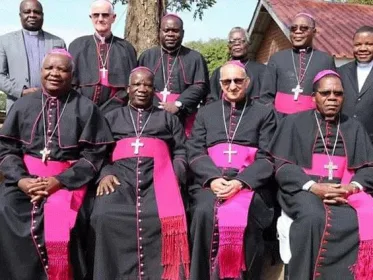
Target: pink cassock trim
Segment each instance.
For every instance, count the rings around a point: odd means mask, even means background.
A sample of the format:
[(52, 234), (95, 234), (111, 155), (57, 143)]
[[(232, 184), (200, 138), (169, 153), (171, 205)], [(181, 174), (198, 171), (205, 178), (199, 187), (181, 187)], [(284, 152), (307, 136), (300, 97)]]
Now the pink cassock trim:
[(275, 107), (278, 112), (288, 114), (292, 114), (296, 113), (313, 109), (317, 108), (316, 107), (315, 103), (313, 101), (311, 96), (301, 95), (298, 96), (298, 100), (294, 100), (294, 95), (292, 94), (285, 93), (281, 92), (277, 92), (276, 94), (275, 103)]
[[(248, 218), (250, 205), (255, 192), (246, 189), (245, 188), (232, 197), (219, 204), (217, 211), (219, 234), (219, 246), (218, 257), (220, 278), (238, 278), (240, 274), (241, 270), (246, 270), (245, 263), (245, 257), (243, 244), (244, 238), (244, 234)], [(229, 143), (220, 143), (208, 148), (208, 153), (211, 158), (217, 167), (228, 168), (235, 168), (241, 171), (245, 168), (254, 163), (256, 155), (258, 149), (251, 147), (235, 144), (231, 144), (231, 150), (238, 152), (232, 156), (231, 164), (228, 161), (228, 155), (223, 152), (229, 150)]]
[[(87, 190), (86, 186), (83, 186), (77, 190), (71, 191), (65, 189), (61, 189), (49, 196), (44, 206), (44, 225), (45, 241), (48, 258), (48, 279), (53, 280), (70, 279), (71, 271), (71, 265), (69, 262), (69, 251), (70, 231), (75, 225), (77, 214), (83, 202)], [(73, 162), (48, 161), (44, 163), (38, 158), (27, 155), (24, 155), (24, 162), (30, 175), (44, 177), (55, 176), (60, 174), (72, 166)], [(65, 275), (65, 277), (60, 276)]]

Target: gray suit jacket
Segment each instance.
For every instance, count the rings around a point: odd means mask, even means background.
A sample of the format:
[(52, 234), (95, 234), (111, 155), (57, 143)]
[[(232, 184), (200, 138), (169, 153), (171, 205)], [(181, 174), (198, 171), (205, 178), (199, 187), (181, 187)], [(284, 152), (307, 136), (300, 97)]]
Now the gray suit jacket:
[[(25, 87), (30, 87), (29, 79), (30, 81), (28, 61), (22, 30), (11, 32), (4, 35), (0, 36), (0, 91), (3, 91), (7, 96), (6, 112), (8, 112), (10, 108), (17, 99), (21, 97), (22, 91)], [(66, 48), (65, 42), (61, 38), (44, 31), (45, 49), (46, 53), (55, 48)]]

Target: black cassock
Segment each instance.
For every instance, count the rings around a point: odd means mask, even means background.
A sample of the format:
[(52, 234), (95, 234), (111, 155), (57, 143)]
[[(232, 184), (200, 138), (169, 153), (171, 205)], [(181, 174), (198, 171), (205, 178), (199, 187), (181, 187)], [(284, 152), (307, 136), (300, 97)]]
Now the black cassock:
[[(161, 47), (154, 47), (142, 53), (139, 58), (139, 66), (145, 66), (151, 69), (155, 75), (154, 81), (155, 91), (160, 92), (164, 90), (166, 81), (169, 81), (167, 88), (172, 93), (180, 94), (177, 100), (183, 103), (183, 108), (178, 115), (181, 121), (184, 122), (186, 117), (196, 112), (197, 108), (201, 101), (204, 101), (209, 91), (209, 81), (207, 65), (205, 60), (201, 54), (184, 46), (181, 46), (180, 52), (176, 51), (172, 53), (163, 52), (163, 57)], [(157, 105), (160, 100), (156, 95), (154, 98), (154, 105)]]
[(217, 209), (216, 205), (217, 199), (209, 187), (209, 183), (215, 178), (226, 177), (230, 179), (238, 179), (254, 190), (255, 193), (251, 203), (244, 240), (245, 263), (248, 271), (242, 274), (242, 279), (259, 279), (264, 248), (262, 233), (271, 223), (273, 218), (272, 199), (274, 191), (268, 184), (273, 172), (273, 165), (270, 157), (266, 151), (276, 128), (275, 114), (273, 110), (255, 101), (249, 101), (233, 141), (233, 143), (258, 149), (254, 163), (240, 171), (233, 168), (218, 168), (207, 153), (208, 148), (220, 143), (227, 143), (227, 138), (224, 126), (222, 111), (222, 102), (224, 102), (224, 108), (226, 117), (225, 121), (231, 138), (244, 107), (244, 101), (237, 103), (234, 108), (228, 101), (219, 100), (206, 106), (199, 111), (192, 132), (191, 138), (187, 141), (188, 159), (191, 169), (194, 174), (194, 184), (189, 187), (191, 224), (190, 229), (191, 256), (192, 260), (191, 271), (191, 279), (219, 279), (216, 264), (219, 244), (217, 238), (218, 229), (214, 221)]
[[(36, 242), (42, 246), (37, 250), (31, 235), (31, 214), (33, 207), (29, 197), (16, 185), (19, 180), (30, 176), (23, 162), (23, 155), (29, 155), (41, 159), (40, 151), (45, 147), (42, 111), (42, 93), (38, 92), (26, 96), (18, 100), (11, 109), (0, 132), (0, 171), (5, 175), (5, 180), (0, 186), (0, 263), (1, 279), (33, 280), (38, 279), (47, 279), (39, 253), (45, 254), (43, 214), (44, 199), (34, 215), (35, 220), (33, 233), (37, 235)], [(72, 89), (67, 105), (61, 118), (59, 126), (48, 145), (51, 151), (49, 158), (55, 161), (77, 161), (74, 165), (56, 177), (63, 184), (67, 190), (75, 190), (90, 182), (101, 167), (107, 147), (107, 143), (112, 141), (109, 129), (99, 109), (90, 101)], [(73, 266), (74, 279), (83, 279), (85, 271), (82, 246), (86, 241), (87, 236), (82, 235), (84, 227), (83, 206), (76, 225), (71, 234), (70, 250), (70, 260)], [(67, 94), (56, 99), (44, 96), (46, 124), (46, 132), (50, 137), (67, 99)], [(44, 265), (48, 262), (47, 257)]]
[[(250, 79), (250, 83), (253, 84), (251, 92), (248, 88), (247, 94), (252, 98), (259, 98), (261, 86), (263, 84), (263, 80), (266, 67), (264, 64), (258, 63), (254, 61), (242, 62), (245, 66), (246, 72)], [(222, 90), (220, 84), (220, 72), (221, 66), (214, 70), (211, 76), (210, 81), (210, 92), (206, 99), (208, 103), (221, 99), (222, 95)]]
[[(113, 194), (96, 197), (91, 220), (91, 226), (93, 230), (93, 238), (92, 251), (94, 255), (94, 265), (93, 279), (140, 279), (160, 280), (162, 275), (161, 254), (162, 250), (161, 237), (161, 227), (155, 195), (153, 182), (154, 162), (153, 158), (137, 157), (118, 160), (111, 164), (104, 165), (99, 178), (109, 175), (115, 175), (121, 183)], [(177, 117), (153, 106), (146, 110), (138, 110), (131, 106), (128, 106), (115, 110), (105, 116), (109, 122), (115, 141), (127, 138), (136, 137), (129, 110), (131, 110), (137, 131), (141, 131), (147, 120), (152, 109), (151, 117), (145, 127), (141, 136), (161, 139), (168, 144), (173, 162), (173, 167), (180, 184), (185, 184), (186, 160), (186, 151), (184, 146), (185, 138), (184, 132), (181, 124)]]
[[(300, 55), (300, 51), (296, 49), (289, 49), (278, 52), (271, 56), (268, 62), (261, 88), (260, 101), (265, 104), (274, 104), (277, 92), (281, 92), (288, 95), (292, 98), (294, 94), (292, 91), (298, 84), (297, 75), (301, 84), (300, 85), (303, 90), (302, 96), (311, 96), (313, 91), (313, 80), (317, 73), (325, 69), (335, 70), (335, 66), (333, 57), (324, 52), (319, 51), (311, 48), (307, 48), (304, 54)], [(291, 100), (292, 104), (294, 101), (294, 107), (299, 102)], [(286, 115), (285, 113), (279, 113), (280, 117)], [(304, 69), (300, 75), (300, 68)], [(294, 69), (294, 65), (295, 64), (296, 72)], [(294, 63), (293, 65), (293, 55), (294, 57)]]
[[(112, 35), (105, 39), (105, 44), (99, 44), (100, 40), (96, 37), (96, 42), (93, 34), (75, 39), (69, 46), (69, 51), (73, 57), (75, 65), (73, 83), (79, 92), (93, 101), (105, 113), (122, 106), (127, 103), (127, 94), (126, 89), (128, 85), (130, 72), (137, 66), (137, 58), (135, 49), (129, 42), (125, 40)], [(100, 82), (100, 65), (106, 63), (108, 78), (108, 85), (102, 85)]]
[[(344, 279), (354, 279), (350, 269), (356, 260), (359, 245), (358, 224), (356, 211), (348, 205), (337, 206), (324, 204), (320, 198), (310, 192), (302, 190), (302, 186), (309, 181), (339, 183), (341, 179), (328, 180), (328, 177), (307, 175), (302, 168), (312, 168), (312, 154), (326, 154), (314, 115), (314, 110), (289, 116), (281, 121), (271, 144), (271, 152), (276, 159), (276, 179), (280, 185), (279, 200), (282, 209), (294, 220), (290, 229), (290, 244), (292, 256), (289, 263), (289, 279), (313, 279), (314, 275), (319, 279), (331, 280)], [(354, 170), (355, 174), (351, 180), (359, 183), (366, 188), (368, 193), (372, 191), (373, 185), (373, 148), (366, 132), (360, 122), (341, 114), (340, 130), (334, 156), (347, 156), (348, 169)], [(317, 114), (330, 156), (332, 152), (337, 131), (337, 122), (325, 121), (318, 112)]]

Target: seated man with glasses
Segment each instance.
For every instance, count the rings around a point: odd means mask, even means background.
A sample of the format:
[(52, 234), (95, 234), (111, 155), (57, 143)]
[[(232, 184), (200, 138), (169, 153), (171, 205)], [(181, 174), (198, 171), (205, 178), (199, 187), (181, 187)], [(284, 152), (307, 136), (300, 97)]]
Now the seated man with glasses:
[(128, 86), (129, 76), (132, 69), (136, 67), (137, 63), (137, 58), (135, 48), (127, 41), (112, 35), (111, 28), (116, 18), (113, 6), (109, 0), (96, 0), (91, 4), (90, 11), (90, 15), (95, 31), (94, 35), (89, 35), (77, 38), (69, 45), (69, 51), (74, 58), (75, 68), (73, 83), (79, 92), (93, 101), (104, 113), (110, 111), (114, 108), (123, 106), (128, 101), (126, 90)]
[(293, 221), (290, 228), (290, 245), (291, 257), (288, 266), (289, 279), (341, 279), (346, 280), (373, 279), (373, 229), (370, 225), (373, 219), (373, 199), (369, 194), (373, 189), (373, 148), (368, 135), (360, 122), (341, 113), (344, 96), (341, 80), (338, 74), (330, 69), (318, 73), (313, 82), (314, 93), (312, 98), (316, 105), (316, 109), (292, 115), (282, 119), (270, 146), (270, 151), (276, 160), (276, 179), (280, 185), (279, 202), (283, 210)]
[(250, 99), (246, 93), (252, 90), (250, 78), (246, 75), (245, 66), (239, 61), (231, 60), (220, 68), (220, 81), (224, 94), (223, 98), (200, 109), (193, 127), (191, 138), (187, 141), (188, 161), (194, 176), (194, 182), (188, 189), (190, 197), (191, 231), (191, 279), (260, 279), (264, 248), (262, 231), (271, 224), (273, 216), (272, 201), (272, 191), (268, 184), (273, 172), (273, 165), (267, 149), (276, 127), (275, 113), (272, 109)]
[[(239, 60), (245, 67), (246, 72), (250, 79), (252, 86), (252, 91), (250, 95), (252, 98), (258, 97), (260, 93), (260, 89), (262, 82), (266, 66), (260, 63), (258, 63), (249, 59), (249, 39), (246, 30), (241, 27), (233, 27), (229, 33), (228, 38), (228, 48), (229, 52), (230, 60)], [(221, 66), (220, 66), (214, 70), (210, 79), (210, 92), (207, 98), (207, 102), (212, 102), (218, 100), (222, 97), (222, 89), (220, 85), (220, 70)]]
[(311, 15), (304, 13), (298, 13), (295, 17), (290, 26), (290, 37), (292, 48), (278, 52), (271, 56), (264, 75), (264, 80), (261, 88), (260, 99), (264, 104), (273, 104), (279, 116), (283, 116), (315, 108), (315, 104), (312, 101), (312, 80), (318, 72), (327, 69), (335, 69), (333, 57), (326, 53), (317, 50), (312, 47), (313, 39), (316, 33), (316, 24), (315, 19)]

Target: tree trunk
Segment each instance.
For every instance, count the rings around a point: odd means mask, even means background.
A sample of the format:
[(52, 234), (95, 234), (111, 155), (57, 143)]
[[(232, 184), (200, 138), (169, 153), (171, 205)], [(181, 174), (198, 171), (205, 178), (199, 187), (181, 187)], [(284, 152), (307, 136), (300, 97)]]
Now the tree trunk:
[(125, 37), (135, 48), (139, 56), (144, 50), (145, 50), (154, 46), (159, 45), (159, 32), (160, 20), (164, 13), (164, 0), (128, 0), (127, 13), (125, 27)]

